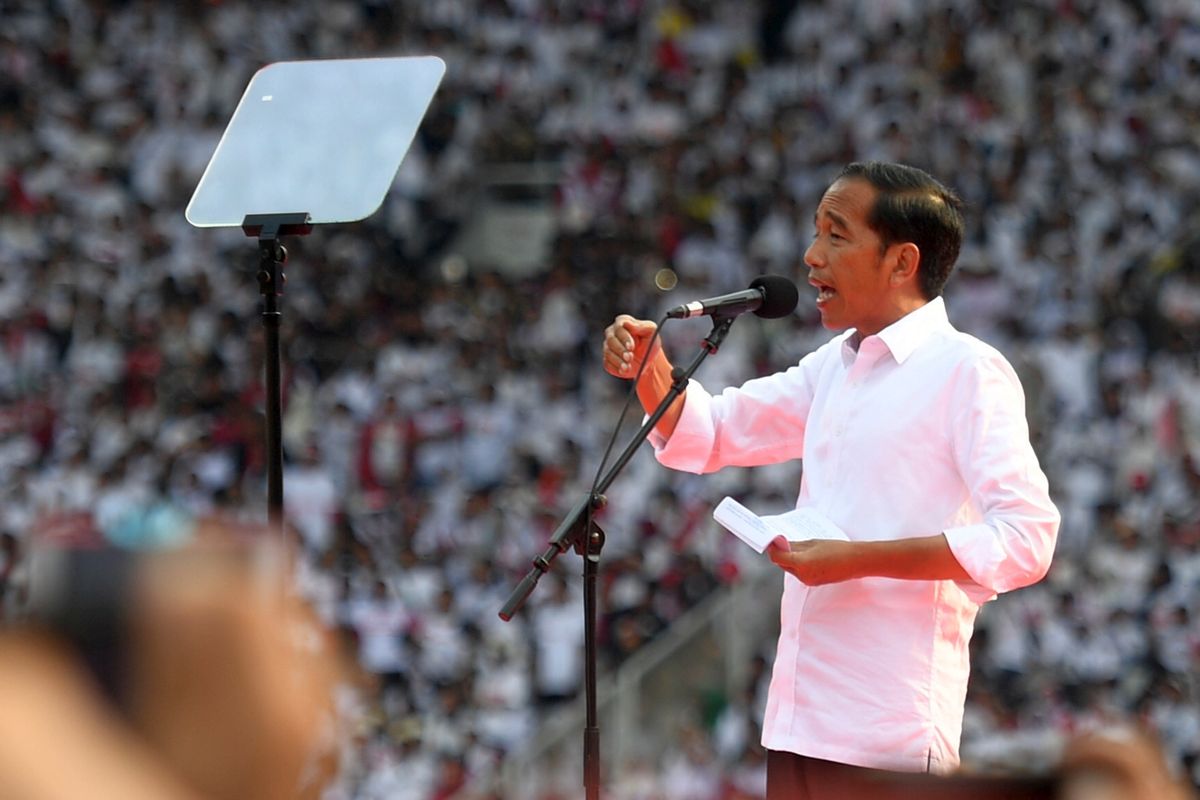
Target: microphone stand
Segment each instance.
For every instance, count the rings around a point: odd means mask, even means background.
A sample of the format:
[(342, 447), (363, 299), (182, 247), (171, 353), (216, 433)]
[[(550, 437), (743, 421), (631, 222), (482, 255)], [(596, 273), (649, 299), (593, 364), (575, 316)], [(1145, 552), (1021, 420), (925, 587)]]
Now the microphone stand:
[(593, 519), (593, 512), (607, 504), (603, 493), (632, 458), (636, 451), (671, 405), (684, 391), (690, 378), (708, 355), (716, 353), (739, 311), (714, 316), (713, 328), (686, 369), (674, 367), (671, 387), (608, 471), (598, 480), (593, 489), (574, 506), (556, 529), (545, 552), (533, 559), (533, 567), (512, 592), (498, 615), (507, 623), (523, 605), (543, 574), (547, 572), (558, 555), (572, 548), (584, 558), (585, 674), (584, 782), (586, 800), (599, 800), (600, 781), (599, 728), (598, 723), (596, 673), (597, 661), (596, 631), (597, 613), (596, 586), (600, 554), (606, 536)]

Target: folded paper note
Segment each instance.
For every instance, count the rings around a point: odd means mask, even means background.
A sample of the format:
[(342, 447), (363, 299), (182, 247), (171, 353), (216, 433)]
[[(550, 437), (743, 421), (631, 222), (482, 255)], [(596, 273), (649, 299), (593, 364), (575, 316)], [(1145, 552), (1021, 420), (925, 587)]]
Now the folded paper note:
[(786, 547), (788, 542), (818, 539), (847, 541), (848, 537), (840, 528), (823, 515), (811, 508), (804, 507), (776, 515), (759, 516), (731, 497), (726, 497), (714, 509), (713, 516), (716, 521), (734, 534), (757, 552), (762, 553), (773, 543)]

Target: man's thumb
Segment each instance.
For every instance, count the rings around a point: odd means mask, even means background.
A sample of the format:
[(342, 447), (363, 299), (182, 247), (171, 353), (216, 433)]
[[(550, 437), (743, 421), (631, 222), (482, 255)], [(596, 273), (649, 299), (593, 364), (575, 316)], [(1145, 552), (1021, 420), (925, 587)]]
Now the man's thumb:
[(624, 324), (630, 334), (639, 339), (647, 338), (654, 334), (657, 328), (656, 323), (652, 321), (635, 319), (631, 319)]

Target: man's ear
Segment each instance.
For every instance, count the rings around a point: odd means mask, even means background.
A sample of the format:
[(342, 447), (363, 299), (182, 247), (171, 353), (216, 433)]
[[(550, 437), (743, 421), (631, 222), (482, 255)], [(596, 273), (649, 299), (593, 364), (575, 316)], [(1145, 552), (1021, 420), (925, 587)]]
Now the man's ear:
[(911, 242), (894, 243), (889, 247), (891, 259), (889, 259), (890, 281), (893, 286), (899, 286), (911, 281), (916, 283), (920, 262), (920, 251), (916, 244)]

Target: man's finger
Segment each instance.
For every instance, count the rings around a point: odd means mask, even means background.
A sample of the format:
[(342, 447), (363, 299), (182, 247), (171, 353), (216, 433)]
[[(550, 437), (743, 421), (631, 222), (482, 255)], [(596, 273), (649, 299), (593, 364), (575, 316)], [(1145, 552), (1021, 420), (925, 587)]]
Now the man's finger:
[(657, 327), (655, 323), (649, 321), (632, 319), (632, 318), (625, 324), (625, 330), (634, 338), (643, 338), (648, 337), (653, 334)]

